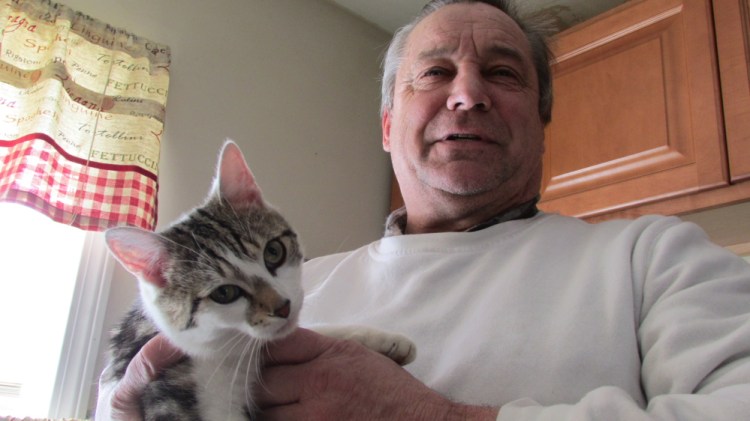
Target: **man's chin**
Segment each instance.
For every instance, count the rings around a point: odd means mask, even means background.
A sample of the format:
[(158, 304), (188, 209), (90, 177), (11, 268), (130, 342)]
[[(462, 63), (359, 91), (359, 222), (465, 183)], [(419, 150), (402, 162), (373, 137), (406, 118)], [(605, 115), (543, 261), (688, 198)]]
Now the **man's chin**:
[(444, 172), (441, 174), (433, 174), (433, 177), (423, 178), (423, 182), (432, 187), (451, 195), (463, 197), (469, 197), (481, 195), (493, 191), (504, 183), (497, 173), (489, 174), (485, 171), (475, 171), (457, 168), (451, 172)]

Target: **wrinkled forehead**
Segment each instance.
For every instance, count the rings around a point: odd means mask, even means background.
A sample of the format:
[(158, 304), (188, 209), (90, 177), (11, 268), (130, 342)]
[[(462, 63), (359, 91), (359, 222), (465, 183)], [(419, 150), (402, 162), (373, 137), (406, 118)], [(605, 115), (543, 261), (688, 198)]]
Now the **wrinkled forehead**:
[(461, 3), (445, 6), (428, 16), (417, 25), (408, 38), (404, 56), (409, 60), (415, 60), (427, 56), (443, 55), (448, 56), (472, 50), (480, 56), (489, 55), (501, 52), (514, 52), (524, 62), (531, 65), (531, 50), (528, 39), (515, 21), (496, 7), (482, 3)]

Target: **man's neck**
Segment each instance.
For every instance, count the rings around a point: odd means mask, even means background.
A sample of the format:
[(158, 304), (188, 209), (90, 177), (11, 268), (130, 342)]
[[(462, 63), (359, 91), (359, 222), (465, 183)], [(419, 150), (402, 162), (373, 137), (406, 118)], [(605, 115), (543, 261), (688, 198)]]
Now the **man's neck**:
[(423, 219), (411, 214), (407, 215), (406, 207), (395, 211), (388, 218), (386, 230), (386, 236), (404, 234), (413, 234), (443, 232), (453, 232), (476, 231), (510, 220), (528, 218), (536, 215), (538, 211), (536, 204), (539, 198), (535, 197), (520, 204), (514, 204), (508, 207), (499, 207), (489, 208), (490, 212), (475, 212), (460, 217), (446, 218), (442, 220), (438, 218), (430, 218), (431, 223), (420, 223)]

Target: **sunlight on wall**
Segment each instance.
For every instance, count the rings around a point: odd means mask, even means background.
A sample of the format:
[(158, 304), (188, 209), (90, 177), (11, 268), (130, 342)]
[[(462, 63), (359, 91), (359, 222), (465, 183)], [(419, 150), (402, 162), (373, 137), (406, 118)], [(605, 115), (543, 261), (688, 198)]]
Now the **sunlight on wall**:
[(0, 203), (0, 308), (0, 334), (2, 342), (0, 349), (0, 417), (6, 415), (40, 417), (47, 417), (72, 298), (86, 232), (54, 222), (41, 214), (19, 205)]

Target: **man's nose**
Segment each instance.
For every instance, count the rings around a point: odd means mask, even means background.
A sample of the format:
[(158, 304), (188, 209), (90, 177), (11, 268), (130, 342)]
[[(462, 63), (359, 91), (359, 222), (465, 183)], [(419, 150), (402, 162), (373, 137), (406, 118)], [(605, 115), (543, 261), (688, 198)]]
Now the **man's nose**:
[(453, 111), (466, 110), (488, 110), (492, 104), (483, 80), (481, 76), (472, 72), (464, 72), (456, 75), (452, 82), (451, 91), (447, 101), (447, 106), (449, 110)]

